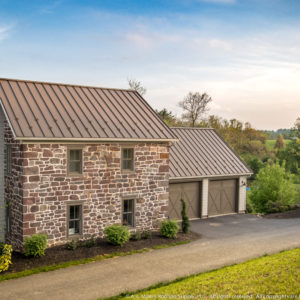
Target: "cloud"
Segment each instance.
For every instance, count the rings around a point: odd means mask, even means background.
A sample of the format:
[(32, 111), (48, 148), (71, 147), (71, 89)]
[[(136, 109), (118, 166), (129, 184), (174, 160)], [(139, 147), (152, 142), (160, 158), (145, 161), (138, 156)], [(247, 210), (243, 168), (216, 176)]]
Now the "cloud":
[(0, 41), (4, 40), (5, 39), (9, 36), (9, 33), (12, 27), (10, 26), (0, 26)]
[(178, 35), (167, 34), (163, 34), (156, 32), (146, 33), (148, 32), (131, 32), (126, 34), (125, 35), (125, 41), (128, 42), (139, 48), (146, 50), (151, 50), (162, 45), (167, 45), (171, 43), (175, 43), (179, 42), (182, 38)]
[(135, 45), (140, 48), (147, 49), (151, 49), (154, 45), (154, 39), (148, 36), (138, 33), (129, 33), (125, 35), (125, 39), (129, 42), (134, 44)]
[(61, 5), (63, 1), (61, 0), (57, 0), (52, 3), (41, 8), (39, 11), (40, 14), (50, 14), (54, 13), (57, 8)]

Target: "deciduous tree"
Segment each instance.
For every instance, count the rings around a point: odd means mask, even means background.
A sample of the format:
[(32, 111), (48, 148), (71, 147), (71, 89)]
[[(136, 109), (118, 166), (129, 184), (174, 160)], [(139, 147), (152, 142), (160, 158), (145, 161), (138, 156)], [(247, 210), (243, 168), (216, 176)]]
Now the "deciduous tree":
[(179, 102), (179, 106), (183, 109), (184, 112), (182, 116), (183, 118), (184, 119), (189, 121), (192, 127), (195, 127), (196, 122), (197, 122), (202, 115), (209, 110), (208, 105), (212, 100), (212, 99), (209, 95), (205, 93), (201, 94), (198, 92), (194, 92), (196, 93), (189, 92), (187, 96), (183, 100)]
[(141, 95), (143, 96), (146, 92), (146, 88), (143, 86), (141, 82), (135, 79), (128, 79), (128, 83), (130, 88), (136, 91)]

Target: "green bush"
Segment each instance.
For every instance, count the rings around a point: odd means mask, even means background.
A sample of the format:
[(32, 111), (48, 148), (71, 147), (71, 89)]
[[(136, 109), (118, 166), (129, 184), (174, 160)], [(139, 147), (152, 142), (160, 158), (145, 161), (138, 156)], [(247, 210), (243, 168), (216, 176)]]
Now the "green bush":
[(12, 250), (12, 246), (7, 244), (0, 243), (0, 273), (4, 271), (8, 270), (8, 269), (11, 263), (12, 264), (11, 260)]
[(45, 250), (47, 246), (47, 235), (45, 234), (35, 234), (30, 237), (25, 238), (25, 246), (24, 244), (25, 252), (25, 256), (30, 256), (37, 257), (41, 256), (45, 254)]
[(190, 224), (189, 219), (186, 213), (186, 204), (184, 200), (182, 199), (181, 198), (182, 208), (181, 214), (182, 218), (182, 222), (181, 225), (183, 233), (188, 234), (189, 232)]
[(96, 240), (94, 236), (92, 236), (92, 237), (82, 242), (82, 246), (89, 248), (94, 247), (96, 244)]
[(78, 246), (78, 241), (74, 239), (71, 240), (71, 241), (66, 244), (66, 248), (69, 250), (70, 250), (74, 251)]
[(152, 239), (152, 234), (151, 230), (146, 230), (142, 232), (141, 237), (143, 239)]
[(141, 238), (141, 233), (137, 231), (137, 232), (131, 234), (131, 235), (130, 239), (136, 241), (141, 240), (142, 236)]
[(272, 165), (268, 165), (260, 170), (256, 177), (256, 180), (252, 183), (251, 191), (249, 196), (250, 200), (253, 205), (255, 211), (261, 213), (267, 213), (272, 212), (278, 208), (283, 207), (287, 207), (294, 203), (295, 195), (296, 192), (293, 183), (292, 177), (289, 173), (285, 171), (285, 167), (280, 165), (277, 163)]
[(116, 225), (113, 225), (106, 227), (104, 230), (105, 235), (108, 242), (114, 245), (121, 245), (121, 246), (126, 243), (129, 239), (130, 237), (130, 233), (127, 228), (126, 226)]
[(254, 210), (253, 205), (251, 201), (249, 196), (247, 194), (246, 205), (246, 213), (250, 213), (248, 214), (254, 213)]
[(160, 229), (160, 233), (165, 237), (170, 238), (176, 238), (179, 228), (179, 227), (176, 221), (172, 220), (164, 220), (161, 225)]

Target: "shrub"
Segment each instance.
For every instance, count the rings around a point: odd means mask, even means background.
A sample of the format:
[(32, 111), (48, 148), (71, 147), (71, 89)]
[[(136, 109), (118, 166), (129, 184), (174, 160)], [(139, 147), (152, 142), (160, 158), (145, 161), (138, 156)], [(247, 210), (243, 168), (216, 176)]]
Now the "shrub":
[(144, 239), (152, 239), (152, 234), (151, 230), (145, 230), (147, 231), (143, 231), (141, 235), (141, 238)]
[(0, 243), (0, 273), (4, 271), (8, 270), (10, 264), (11, 264), (12, 246), (7, 244)]
[(78, 244), (77, 240), (73, 239), (71, 241), (66, 244), (66, 248), (69, 250), (73, 250), (74, 251), (78, 246)]
[(37, 257), (41, 256), (45, 254), (45, 250), (47, 246), (47, 235), (45, 234), (35, 234), (30, 237), (25, 238), (25, 246), (24, 244), (25, 252), (25, 256), (30, 256)]
[(172, 220), (164, 220), (161, 225), (160, 229), (160, 233), (165, 237), (170, 238), (176, 238), (179, 228), (179, 227), (176, 221)]
[(249, 213), (250, 214), (254, 212), (253, 205), (248, 195), (247, 194), (246, 205), (246, 213)]
[(96, 241), (95, 237), (92, 237), (82, 242), (82, 246), (89, 248), (94, 247), (96, 245)]
[(256, 179), (251, 187), (251, 191), (249, 196), (254, 208), (256, 212), (263, 213), (274, 212), (274, 207), (286, 207), (294, 203), (295, 195), (295, 188), (293, 184), (292, 177), (290, 174), (285, 171), (285, 167), (280, 165), (277, 163), (272, 165), (268, 165), (260, 170), (256, 177)]
[(141, 238), (141, 233), (140, 232), (136, 232), (132, 234), (131, 235), (130, 239), (136, 241), (141, 240), (142, 236)]
[(130, 237), (130, 233), (127, 228), (127, 227), (119, 225), (113, 225), (106, 227), (104, 230), (105, 235), (108, 242), (114, 245), (121, 245), (121, 246), (126, 243), (129, 239)]
[(186, 204), (184, 200), (182, 199), (181, 198), (182, 208), (181, 214), (182, 218), (182, 222), (181, 225), (183, 233), (188, 234), (189, 232), (190, 224), (189, 219), (186, 213)]

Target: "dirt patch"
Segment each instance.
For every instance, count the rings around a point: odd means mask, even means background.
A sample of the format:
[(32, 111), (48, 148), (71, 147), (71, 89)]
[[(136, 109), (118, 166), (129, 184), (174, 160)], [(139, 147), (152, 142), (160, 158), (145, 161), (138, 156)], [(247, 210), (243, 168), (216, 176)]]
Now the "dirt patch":
[(108, 243), (103, 239), (97, 239), (95, 246), (88, 248), (89, 247), (79, 246), (74, 250), (68, 250), (65, 245), (57, 246), (46, 249), (44, 257), (30, 258), (21, 253), (14, 252), (12, 256), (12, 264), (7, 272), (1, 273), (4, 274), (22, 271), (38, 267), (51, 265), (76, 260), (95, 257), (99, 255), (110, 254), (118, 252), (129, 252), (135, 250), (140, 250), (146, 248), (152, 248), (156, 246), (198, 239), (200, 236), (194, 233), (187, 234), (179, 233), (178, 234), (176, 239), (170, 239), (162, 237), (158, 232), (152, 233), (152, 238), (135, 241), (130, 241), (122, 246), (115, 246)]
[(279, 213), (273, 213), (266, 215), (262, 216), (265, 218), (283, 219), (296, 218), (300, 218), (300, 209), (294, 209), (296, 210), (292, 210)]

